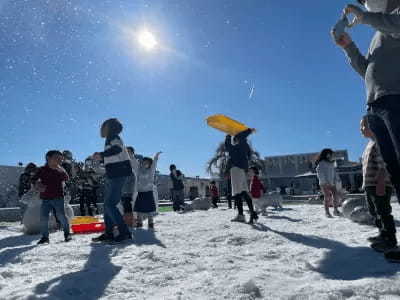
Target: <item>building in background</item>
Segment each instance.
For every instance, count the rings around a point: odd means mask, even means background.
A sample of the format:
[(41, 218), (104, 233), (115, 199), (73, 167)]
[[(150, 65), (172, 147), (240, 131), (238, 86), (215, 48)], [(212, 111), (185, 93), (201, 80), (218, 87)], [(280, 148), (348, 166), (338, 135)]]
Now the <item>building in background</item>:
[[(315, 170), (315, 161), (319, 153), (309, 153), (285, 155), (265, 157), (266, 173), (264, 179), (269, 190), (278, 190), (283, 191), (288, 194), (315, 194), (319, 188), (319, 184)], [(360, 163), (349, 161), (348, 150), (336, 150), (334, 158), (338, 173), (341, 179), (344, 188), (351, 192), (355, 192), (360, 190), (362, 183), (362, 167)]]

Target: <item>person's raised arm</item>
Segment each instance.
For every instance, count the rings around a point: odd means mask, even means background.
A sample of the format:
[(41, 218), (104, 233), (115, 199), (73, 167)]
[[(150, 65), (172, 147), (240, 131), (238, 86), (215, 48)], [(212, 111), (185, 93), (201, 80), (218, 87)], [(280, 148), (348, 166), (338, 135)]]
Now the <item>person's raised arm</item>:
[(231, 151), (230, 150), (232, 147), (232, 139), (231, 135), (227, 135), (225, 139), (225, 147), (227, 151)]
[(159, 158), (159, 157), (162, 153), (161, 151), (157, 153), (156, 153), (153, 159), (153, 162), (151, 168), (151, 172), (154, 176), (155, 174), (155, 170), (156, 172), (157, 165)]
[(347, 5), (344, 11), (346, 13), (355, 15), (357, 22), (362, 24), (369, 25), (375, 29), (382, 32), (392, 34), (400, 33), (400, 9), (398, 8), (392, 13), (370, 12), (365, 11), (358, 6), (354, 5)]
[(243, 131), (237, 134), (235, 137), (239, 142), (241, 142), (245, 141), (245, 140), (248, 136), (256, 131), (255, 129), (251, 128), (248, 129)]
[(344, 50), (350, 64), (357, 73), (363, 78), (365, 78), (366, 71), (368, 66), (368, 61), (361, 53), (349, 35), (345, 33), (338, 37), (337, 38), (332, 30), (331, 35), (335, 43)]

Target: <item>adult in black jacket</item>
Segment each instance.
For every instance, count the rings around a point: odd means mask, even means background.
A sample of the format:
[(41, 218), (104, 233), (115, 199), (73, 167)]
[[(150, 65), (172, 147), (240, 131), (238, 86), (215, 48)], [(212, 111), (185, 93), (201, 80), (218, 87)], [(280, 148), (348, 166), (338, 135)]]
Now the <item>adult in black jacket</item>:
[(234, 136), (232, 145), (232, 138), (230, 135), (226, 135), (225, 146), (229, 154), (229, 165), (232, 189), (232, 195), (234, 198), (238, 208), (238, 215), (231, 221), (245, 222), (245, 218), (243, 212), (243, 200), (246, 201), (250, 211), (250, 218), (249, 223), (251, 224), (259, 218), (254, 210), (252, 200), (248, 192), (249, 192), (247, 175), (247, 171), (249, 167), (249, 160), (251, 156), (251, 148), (247, 142), (247, 138), (251, 133), (255, 132), (255, 129), (248, 129)]

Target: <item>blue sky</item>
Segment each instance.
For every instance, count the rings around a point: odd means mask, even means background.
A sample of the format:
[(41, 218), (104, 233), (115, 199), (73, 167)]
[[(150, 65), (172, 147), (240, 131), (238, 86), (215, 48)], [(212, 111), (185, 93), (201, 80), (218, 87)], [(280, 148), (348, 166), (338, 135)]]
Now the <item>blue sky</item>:
[[(188, 176), (205, 175), (205, 164), (224, 135), (206, 126), (205, 117), (221, 112), (259, 130), (251, 139), (252, 144), (264, 156), (318, 151), (322, 148), (348, 149), (352, 159), (357, 160), (361, 154), (366, 141), (359, 135), (359, 120), (365, 110), (365, 94), (362, 80), (348, 65), (342, 52), (331, 41), (329, 32), (347, 1), (202, 0), (94, 1), (90, 0), (68, 1), (8, 1), (0, 0), (0, 120), (1, 124), (0, 145), (0, 164), (15, 165), (18, 161), (42, 163), (44, 153), (49, 149), (70, 149), (79, 160), (102, 149), (104, 141), (99, 137), (99, 126), (104, 119), (117, 116), (125, 126), (122, 136), (127, 145), (133, 145), (141, 154), (150, 155), (160, 150), (165, 151), (158, 165), (161, 172), (166, 172), (170, 163), (175, 163)], [(159, 44), (157, 48), (149, 52), (140, 47), (131, 33), (145, 27), (154, 34)], [(350, 32), (361, 49), (365, 52), (373, 32), (368, 28), (359, 26)], [(250, 100), (249, 95), (254, 85), (254, 92)]]

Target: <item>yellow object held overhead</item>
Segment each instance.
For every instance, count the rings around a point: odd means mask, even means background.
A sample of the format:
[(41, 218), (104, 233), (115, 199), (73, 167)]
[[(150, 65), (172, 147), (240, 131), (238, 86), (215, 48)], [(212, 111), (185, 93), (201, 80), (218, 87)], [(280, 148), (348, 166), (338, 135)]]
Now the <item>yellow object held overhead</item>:
[(220, 115), (214, 115), (207, 118), (207, 122), (208, 126), (212, 127), (223, 132), (228, 134), (232, 136), (234, 136), (243, 131), (247, 130), (248, 128), (247, 126), (243, 124), (224, 115), (218, 114)]

